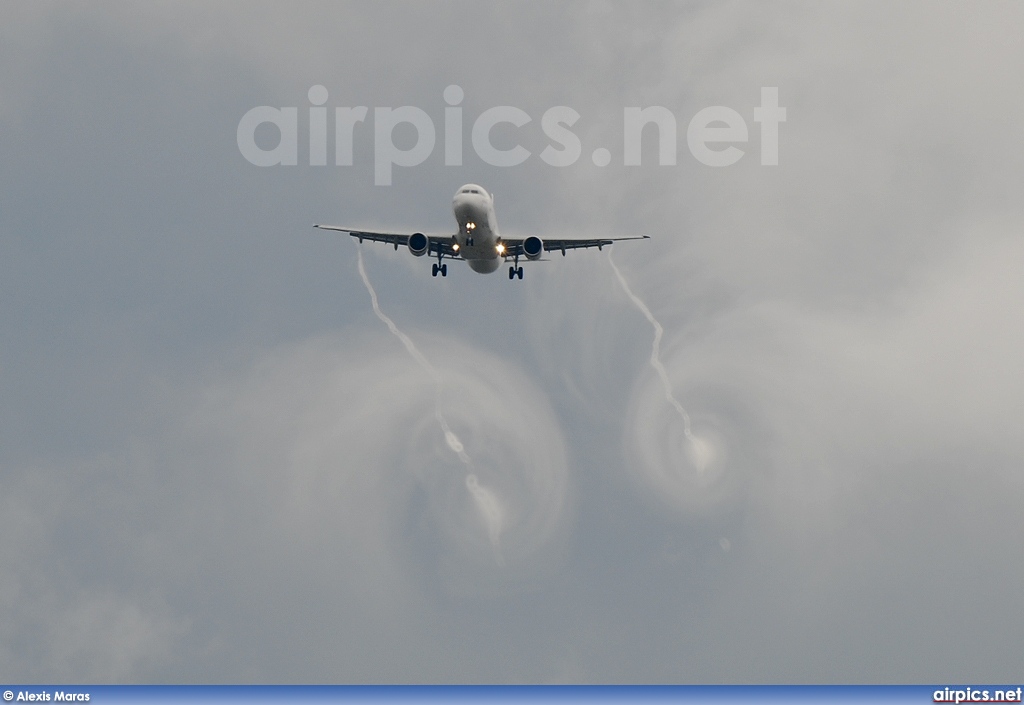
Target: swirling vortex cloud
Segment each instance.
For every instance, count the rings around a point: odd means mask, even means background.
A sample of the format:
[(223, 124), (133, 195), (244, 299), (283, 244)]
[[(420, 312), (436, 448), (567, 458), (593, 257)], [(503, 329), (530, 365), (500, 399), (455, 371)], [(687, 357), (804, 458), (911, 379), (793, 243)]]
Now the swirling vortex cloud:
[[(376, 562), (404, 561), (406, 566), (441, 572), (452, 585), (479, 586), (480, 571), (507, 577), (533, 572), (553, 553), (565, 522), (568, 486), (566, 448), (559, 424), (544, 394), (516, 366), (489, 353), (455, 341), (413, 332), (426, 358), (434, 361), (435, 381), (389, 338), (377, 336), (355, 343), (335, 337), (312, 340), (271, 355), (213, 412), (242, 433), (246, 457), (278, 476), (275, 482), (282, 498), (277, 504), (278, 519), (297, 537), (331, 531), (353, 551), (375, 555)], [(444, 366), (448, 361), (458, 361), (457, 369)], [(448, 428), (443, 430), (437, 417), (442, 416)]]

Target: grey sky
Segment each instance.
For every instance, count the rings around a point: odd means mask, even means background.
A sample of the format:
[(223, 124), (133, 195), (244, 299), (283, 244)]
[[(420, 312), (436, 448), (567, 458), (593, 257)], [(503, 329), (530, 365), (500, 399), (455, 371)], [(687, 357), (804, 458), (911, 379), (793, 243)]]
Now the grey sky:
[[(42, 3), (7, 6), (0, 37), (0, 678), (10, 681), (155, 682), (980, 682), (1020, 678), (1024, 640), (1024, 438), (1024, 276), (1024, 140), (1021, 136), (1024, 10), (1019, 3), (609, 3), (103, 4), (95, 8)], [(614, 236), (649, 232), (655, 240), (616, 246), (614, 261), (665, 328), (661, 354), (675, 393), (718, 454), (703, 476), (687, 465), (681, 431), (648, 360), (653, 329), (621, 291), (604, 252), (582, 252), (527, 266), (522, 283), (450, 263), (448, 278), (431, 279), (427, 261), (367, 243), (362, 250), (382, 307), (439, 371), (441, 391), (373, 314), (347, 237), (312, 230), (313, 221), (445, 233), (453, 227), (449, 198), (466, 181), (494, 191), (500, 227), (510, 235)], [(439, 144), (424, 165), (395, 169), (392, 187), (373, 186), (372, 107), (421, 106), (438, 126)], [(354, 167), (304, 167), (307, 90), (318, 83), (329, 89), (328, 107), (369, 105), (372, 117), (356, 130)], [(255, 105), (299, 106), (299, 166), (258, 168), (240, 156), (235, 132), (242, 115)], [(751, 129), (743, 160), (721, 170), (703, 166), (686, 150), (686, 122), (704, 106), (733, 107)], [(677, 165), (659, 167), (653, 129), (645, 135), (642, 167), (622, 167), (622, 108), (665, 105), (680, 125)], [(529, 126), (494, 130), (495, 145), (523, 144), (534, 155), (520, 167), (493, 168), (473, 156), (468, 133), (475, 115), (495, 105), (515, 105), (534, 117)], [(583, 158), (565, 169), (542, 163), (541, 114), (556, 104), (577, 109)], [(777, 86), (788, 119), (780, 128), (780, 166), (761, 166), (754, 113), (763, 86)], [(443, 92), (452, 83), (464, 88), (464, 166), (443, 166)], [(462, 465), (439, 433), (438, 408), (460, 436), (477, 482), (499, 509), (489, 529)], [(594, 148), (610, 149), (611, 166), (593, 166)]]

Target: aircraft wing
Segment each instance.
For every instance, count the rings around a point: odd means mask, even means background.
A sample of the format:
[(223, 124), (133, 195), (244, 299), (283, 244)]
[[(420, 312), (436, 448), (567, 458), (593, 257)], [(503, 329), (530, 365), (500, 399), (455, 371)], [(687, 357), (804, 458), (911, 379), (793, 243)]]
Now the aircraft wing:
[[(391, 244), (397, 250), (399, 246), (407, 246), (412, 234), (389, 233), (370, 231), (365, 231), (338, 226), (314, 224), (317, 229), (348, 233), (349, 235), (358, 239), (360, 243), (366, 240)], [(443, 257), (458, 258), (458, 253), (453, 247), (455, 242), (454, 235), (427, 235), (429, 245), (427, 254), (436, 255), (439, 251)]]
[[(605, 245), (611, 245), (615, 242), (630, 240), (651, 239), (648, 235), (613, 238), (585, 239), (543, 239), (543, 249), (548, 252), (560, 251), (564, 257), (567, 250), (597, 247), (600, 251)], [(506, 245), (506, 256), (523, 255), (523, 244), (525, 238), (503, 238), (502, 242)]]

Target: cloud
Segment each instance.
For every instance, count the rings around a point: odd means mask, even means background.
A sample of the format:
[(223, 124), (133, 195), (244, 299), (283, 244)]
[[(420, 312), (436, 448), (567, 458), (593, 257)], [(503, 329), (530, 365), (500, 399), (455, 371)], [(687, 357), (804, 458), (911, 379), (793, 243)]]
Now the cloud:
[[(217, 659), (246, 639), (226, 613), (251, 624), (246, 630), (266, 640), (274, 628), (293, 633), (311, 628), (307, 616), (286, 627), (263, 613), (267, 599), (299, 580), (318, 600), (359, 607), (360, 616), (337, 614), (332, 622), (345, 632), (404, 632), (413, 612), (434, 601), (477, 595), (517, 594), (547, 581), (564, 549), (565, 532), (571, 520), (567, 451), (558, 423), (545, 398), (513, 363), (455, 340), (413, 332), (441, 378), (440, 390), (392, 339), (320, 337), (269, 351), (250, 369), (196, 385), (165, 387), (164, 422), (154, 437), (137, 437), (132, 455), (106, 459), (68, 488), (68, 467), (32, 468), (8, 484), (5, 541), (5, 561), (21, 567), (5, 591), (8, 631), (19, 636), (27, 653), (44, 653), (45, 673), (73, 680), (140, 680), (180, 668), (184, 644)], [(472, 466), (467, 468), (446, 444), (434, 410), (437, 404), (464, 445)], [(58, 585), (27, 601), (21, 596), (36, 583)], [(435, 659), (429, 653), (405, 659)]]
[(142, 507), (153, 500), (153, 476), (143, 457), (127, 452), (122, 457), (101, 457), (92, 462), (60, 466), (39, 466), (3, 471), (2, 541), (0, 545), (0, 561), (11, 568), (0, 585), (0, 619), (6, 638), (3, 659), (7, 673), (19, 673), (24, 680), (104, 681), (143, 680), (179, 647), (189, 625), (188, 617), (175, 616), (163, 590), (155, 585), (139, 590), (140, 578), (153, 578), (155, 557), (147, 552), (159, 545)]

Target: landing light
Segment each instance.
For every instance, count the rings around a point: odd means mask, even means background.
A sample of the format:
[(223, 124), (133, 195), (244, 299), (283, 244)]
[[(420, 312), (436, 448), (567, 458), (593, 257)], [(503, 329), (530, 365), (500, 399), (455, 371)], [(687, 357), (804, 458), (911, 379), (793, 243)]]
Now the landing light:
[(468, 222), (466, 225), (466, 229), (469, 230), (473, 230), (476, 228), (476, 224), (473, 222)]
[(498, 244), (496, 248), (499, 255), (504, 254), (505, 250), (505, 248), (504, 244)]
[(459, 249), (459, 245), (457, 244), (453, 244), (452, 248), (456, 253)]

